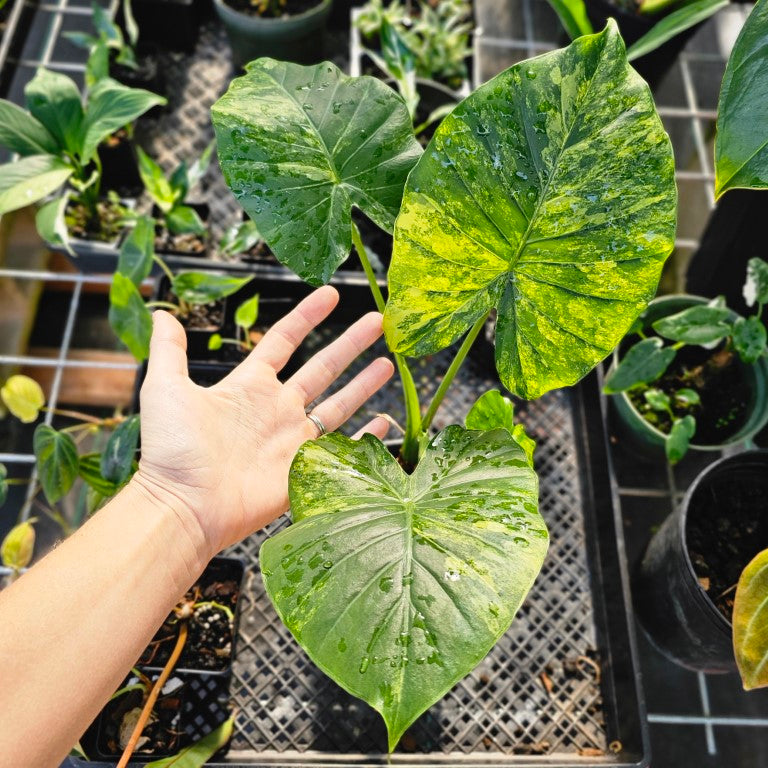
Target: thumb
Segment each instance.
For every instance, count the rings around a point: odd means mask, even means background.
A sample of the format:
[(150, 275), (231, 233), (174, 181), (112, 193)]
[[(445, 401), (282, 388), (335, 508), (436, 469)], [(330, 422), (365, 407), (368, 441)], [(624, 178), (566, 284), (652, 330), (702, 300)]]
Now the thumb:
[(153, 331), (151, 336), (147, 375), (162, 377), (177, 375), (188, 376), (186, 348), (187, 350), (186, 336), (182, 325), (170, 314), (162, 310), (157, 310), (152, 314), (153, 324)]

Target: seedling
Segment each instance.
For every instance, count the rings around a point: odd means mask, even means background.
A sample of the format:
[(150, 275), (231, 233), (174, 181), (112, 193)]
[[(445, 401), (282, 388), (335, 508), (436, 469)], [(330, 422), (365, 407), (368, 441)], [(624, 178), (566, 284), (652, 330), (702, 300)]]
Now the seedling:
[(237, 338), (225, 338), (218, 334), (212, 334), (207, 347), (213, 351), (218, 350), (225, 344), (231, 344), (246, 352), (252, 350), (254, 345), (254, 334), (252, 330), (258, 320), (258, 304), (259, 298), (258, 294), (239, 305), (234, 316), (237, 334)]
[[(736, 355), (743, 363), (752, 364), (768, 354), (766, 329), (761, 320), (763, 309), (768, 302), (768, 263), (758, 258), (749, 260), (744, 295), (748, 307), (756, 306), (756, 312), (748, 318), (736, 317), (725, 305), (721, 296), (705, 305), (697, 305), (656, 321), (651, 326), (658, 336), (646, 337), (641, 324), (637, 323), (631, 331), (641, 338), (629, 348), (619, 364), (605, 382), (604, 391), (610, 394), (622, 392), (633, 393), (634, 401), (645, 419), (667, 435), (665, 445), (668, 461), (674, 464), (685, 455), (696, 430), (696, 422), (691, 410), (700, 408), (702, 404), (699, 389), (704, 386), (707, 369), (702, 365), (684, 368), (678, 380), (687, 386), (679, 387), (668, 381), (664, 381), (664, 389), (647, 386), (661, 380), (683, 347), (690, 345), (711, 349), (718, 347), (709, 360), (712, 367), (720, 370), (732, 364)], [(634, 393), (641, 393), (645, 403), (640, 402)], [(665, 345), (664, 338), (673, 342)]]
[(262, 238), (254, 222), (251, 219), (232, 226), (226, 230), (219, 243), (219, 254), (225, 258), (234, 258), (241, 254), (248, 253)]
[[(496, 365), (505, 387), (528, 399), (576, 382), (613, 349), (654, 295), (663, 263), (675, 242), (676, 198), (672, 152), (647, 86), (627, 64), (623, 43), (612, 21), (601, 34), (579, 38), (568, 48), (519, 63), (479, 88), (442, 121), (424, 152), (414, 137), (407, 104), (379, 79), (346, 77), (329, 62), (308, 68), (264, 58), (251, 63), (212, 109), (220, 163), (228, 184), (277, 258), (314, 286), (327, 282), (355, 246), (384, 319), (385, 336), (401, 375), (405, 404), (405, 432), (398, 460), (370, 434), (356, 442), (335, 432), (302, 445), (291, 467), (289, 490), (293, 525), (263, 543), (260, 558), (265, 587), (281, 619), (317, 665), (345, 689), (368, 702), (385, 717), (392, 751), (407, 727), (486, 655), (510, 624), (542, 565), (549, 536), (537, 508), (538, 484), (524, 432), (511, 424), (511, 406), (497, 393), (487, 394), (465, 428), (454, 424), (433, 436), (432, 421), (477, 335), (496, 308)], [(386, 304), (351, 212), (354, 206), (395, 237)], [(431, 355), (462, 339), (455, 357), (423, 410), (406, 356)]]

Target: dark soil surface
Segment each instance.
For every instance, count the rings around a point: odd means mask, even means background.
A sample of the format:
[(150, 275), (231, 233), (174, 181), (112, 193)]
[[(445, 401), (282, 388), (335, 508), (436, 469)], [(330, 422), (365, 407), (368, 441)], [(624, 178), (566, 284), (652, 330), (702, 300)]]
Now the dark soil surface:
[[(175, 753), (180, 745), (180, 738), (184, 732), (180, 722), (182, 703), (179, 689), (168, 694), (160, 696), (153, 710), (153, 714), (144, 730), (135, 754), (140, 755), (164, 756)], [(102, 712), (98, 738), (98, 750), (105, 756), (120, 756), (135, 724), (136, 718), (144, 703), (143, 692), (137, 688), (108, 703)]]
[(710, 482), (700, 485), (692, 499), (687, 521), (687, 547), (695, 571), (701, 585), (726, 619), (731, 620), (736, 585), (743, 569), (762, 550), (768, 548), (768, 473), (745, 467), (726, 470), (714, 476)]
[[(199, 607), (195, 607), (192, 617), (189, 621), (189, 635), (176, 668), (218, 671), (226, 669), (231, 663), (235, 627), (224, 608), (228, 609), (234, 614), (239, 595), (239, 582), (221, 572), (211, 574), (206, 571), (185, 596), (186, 600), (195, 600)], [(137, 662), (139, 666), (162, 667), (168, 659), (176, 641), (178, 630), (178, 621), (175, 614), (171, 613)]]
[[(746, 422), (750, 405), (750, 392), (745, 382), (744, 365), (736, 355), (722, 346), (711, 351), (698, 346), (687, 346), (678, 351), (677, 356), (664, 375), (649, 386), (660, 389), (670, 397), (675, 416), (693, 415), (696, 420), (696, 431), (692, 443), (703, 445), (718, 445), (734, 435)], [(628, 391), (631, 401), (644, 418), (667, 435), (671, 428), (671, 419), (668, 413), (653, 411), (643, 397), (644, 388)], [(674, 393), (683, 388), (694, 389), (700, 395), (701, 405), (684, 408), (674, 402)]]
[[(187, 330), (206, 330), (210, 331), (220, 329), (224, 322), (224, 310), (225, 306), (223, 301), (218, 301), (207, 304), (192, 306), (188, 315), (184, 317), (177, 315), (178, 319)], [(178, 304), (178, 299), (172, 291), (168, 290), (161, 300), (174, 304)]]
[[(269, 17), (292, 16), (305, 12), (321, 4), (322, 0), (287, 0), (278, 3), (276, 0), (271, 0), (268, 5), (268, 10), (262, 14), (259, 9), (259, 3), (248, 0), (225, 0), (226, 5), (240, 12), (248, 15)], [(278, 12), (271, 10), (276, 7), (280, 8)]]
[(155, 239), (155, 250), (161, 254), (178, 254), (204, 257), (207, 246), (205, 237), (191, 233), (173, 235), (164, 227), (160, 229)]
[(69, 233), (76, 238), (106, 242), (111, 242), (117, 238), (123, 227), (121, 222), (122, 214), (121, 206), (105, 200), (97, 203), (98, 221), (89, 221), (89, 216), (85, 207), (77, 203), (70, 203), (67, 207), (65, 214), (65, 220)]

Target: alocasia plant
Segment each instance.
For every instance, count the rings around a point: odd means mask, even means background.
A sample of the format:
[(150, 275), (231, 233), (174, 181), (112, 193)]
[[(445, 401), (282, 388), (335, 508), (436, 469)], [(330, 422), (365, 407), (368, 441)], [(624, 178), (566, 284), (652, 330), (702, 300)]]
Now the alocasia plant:
[[(493, 307), (497, 307), (496, 361), (504, 385), (527, 398), (577, 381), (612, 350), (653, 295), (675, 232), (676, 200), (672, 151), (646, 84), (628, 65), (623, 43), (612, 21), (602, 33), (577, 39), (570, 47), (517, 64), (472, 93), (443, 121), (423, 154), (413, 137), (407, 107), (398, 95), (373, 78), (348, 78), (328, 62), (310, 68), (263, 59), (251, 63), (213, 108), (220, 163), (229, 185), (277, 257), (313, 284), (327, 282), (354, 245), (366, 270), (403, 382), (407, 417), (399, 461), (372, 435), (357, 441), (333, 433), (302, 446), (289, 474), (293, 526), (263, 543), (260, 560), (266, 588), (281, 618), (320, 668), (384, 715), (392, 750), (408, 725), (476, 665), (505, 631), (540, 570), (549, 536), (537, 508), (538, 492), (529, 439), (512, 422), (511, 406), (498, 393), (484, 396), (469, 414), (467, 428), (453, 425), (432, 437), (431, 419)], [(354, 205), (395, 236), (386, 306), (350, 211)], [(404, 355), (430, 354), (465, 338), (429, 405), (423, 411)]]

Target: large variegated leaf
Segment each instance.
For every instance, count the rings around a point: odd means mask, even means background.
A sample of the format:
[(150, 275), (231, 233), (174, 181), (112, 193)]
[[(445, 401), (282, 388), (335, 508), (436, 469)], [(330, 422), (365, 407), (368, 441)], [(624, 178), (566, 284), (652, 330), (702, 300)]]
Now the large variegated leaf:
[(763, 550), (749, 563), (740, 576), (734, 601), (733, 616), (733, 637), (735, 656), (744, 687), (748, 690), (768, 686), (768, 550)]
[(477, 433), (453, 425), (434, 438), (412, 475), (407, 475), (381, 442), (368, 434), (358, 442), (334, 433), (302, 446), (291, 469), (290, 498), (294, 524), (261, 546), (261, 567), (267, 590), (281, 618), (314, 662), (340, 685), (378, 710), (388, 726), (390, 751), (408, 726), (480, 661), (508, 627), (538, 573), (547, 550), (548, 534), (537, 508), (538, 480), (523, 450), (505, 429)]
[(535, 397), (552, 388), (575, 383), (614, 348), (655, 292), (663, 262), (672, 249), (676, 222), (676, 193), (672, 149), (646, 84), (627, 63), (624, 45), (612, 20), (602, 33), (577, 39), (569, 47), (515, 65), (472, 93), (445, 119), (409, 177), (396, 227), (393, 259), (389, 274), (390, 296), (385, 317), (385, 332), (392, 348), (407, 355), (429, 354), (451, 344), (493, 307), (497, 307), (496, 362), (503, 383), (518, 396)]
[(768, 56), (768, 0), (759, 0), (754, 7), (737, 40), (728, 62), (722, 84), (718, 107), (717, 130), (715, 149), (716, 197), (733, 188), (765, 188), (768, 184), (768, 68), (765, 63)]
[(226, 181), (278, 259), (311, 284), (326, 283), (349, 254), (351, 246), (351, 207), (356, 206), (390, 233), (399, 208), (406, 177), (421, 153), (404, 101), (390, 88), (373, 77), (347, 78), (329, 61), (310, 67), (262, 58), (248, 66), (246, 75), (236, 79), (212, 108), (219, 160)]

